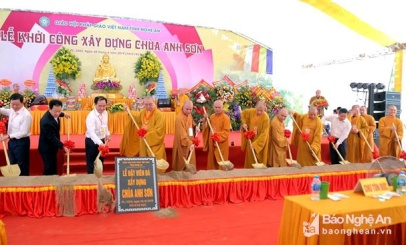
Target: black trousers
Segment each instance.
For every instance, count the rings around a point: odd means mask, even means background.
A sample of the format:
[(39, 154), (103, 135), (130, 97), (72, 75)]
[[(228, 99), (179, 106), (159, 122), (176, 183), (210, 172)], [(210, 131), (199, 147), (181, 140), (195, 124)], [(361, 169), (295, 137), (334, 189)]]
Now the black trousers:
[[(86, 161), (87, 169), (87, 173), (89, 174), (93, 174), (94, 172), (94, 162), (99, 152), (98, 147), (100, 146), (96, 144), (91, 140), (92, 139), (86, 137), (85, 140)], [(104, 162), (104, 158), (102, 157), (100, 157), (100, 159), (102, 163)], [(104, 140), (102, 140), (103, 142), (104, 144)]]
[(43, 175), (57, 175), (57, 158), (58, 150), (51, 152), (40, 152), (41, 157), (43, 161), (44, 165)]
[(30, 140), (29, 136), (24, 138), (18, 139), (13, 139), (9, 140), (8, 145), (9, 159), (11, 164), (18, 164), (20, 168), (21, 172), (20, 176), (29, 176), (29, 170), (30, 162), (29, 164), (30, 154)]
[[(331, 143), (329, 144), (330, 150), (331, 164), (339, 164), (339, 163), (341, 160), (338, 154), (334, 148), (333, 147)], [(345, 142), (348, 140), (344, 140), (338, 147), (338, 150), (341, 155), (342, 156), (345, 161), (346, 159), (346, 147), (347, 143)], [(338, 139), (336, 137), (334, 144), (336, 143)]]

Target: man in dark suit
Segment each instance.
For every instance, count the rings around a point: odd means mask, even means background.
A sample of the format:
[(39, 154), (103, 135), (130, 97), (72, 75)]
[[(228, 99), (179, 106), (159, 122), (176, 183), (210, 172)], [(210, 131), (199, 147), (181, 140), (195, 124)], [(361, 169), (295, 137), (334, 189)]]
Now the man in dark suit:
[(38, 149), (44, 163), (44, 168), (43, 175), (57, 175), (57, 157), (58, 149), (64, 149), (66, 153), (69, 151), (63, 144), (60, 140), (60, 117), (70, 118), (70, 115), (62, 112), (62, 101), (54, 99), (50, 101), (49, 105), (49, 109), (43, 116), (40, 121), (40, 128), (39, 147)]

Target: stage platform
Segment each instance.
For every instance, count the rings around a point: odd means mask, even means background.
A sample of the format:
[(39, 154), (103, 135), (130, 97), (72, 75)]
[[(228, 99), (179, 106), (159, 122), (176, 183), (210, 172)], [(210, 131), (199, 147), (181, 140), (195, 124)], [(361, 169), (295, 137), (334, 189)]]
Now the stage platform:
[[(230, 171), (212, 170), (199, 171), (194, 175), (187, 172), (177, 172), (173, 171), (158, 175), (158, 188), (160, 208), (177, 207), (189, 208), (195, 206), (261, 201), (268, 199), (280, 199), (287, 195), (295, 195), (308, 193), (310, 184), (315, 173), (319, 175), (321, 180), (330, 182), (330, 191), (348, 190), (353, 188), (359, 179), (365, 177), (370, 164), (351, 164), (349, 165), (333, 165), (305, 167), (301, 169), (288, 167), (261, 169), (235, 169)], [(72, 216), (97, 213), (97, 180), (94, 175), (81, 174), (73, 176), (38, 176), (4, 177), (0, 178), (0, 217), (6, 215), (21, 215), (33, 217)], [(115, 175), (102, 176), (102, 181), (105, 187), (115, 195)]]
[[(83, 174), (86, 173), (85, 152), (85, 135), (70, 135), (70, 139), (75, 142), (75, 148), (70, 156), (71, 173)], [(235, 166), (235, 168), (243, 168), (244, 166), (245, 153), (241, 149), (241, 136), (239, 131), (234, 131), (230, 133), (229, 141), (230, 145), (230, 160)], [(43, 163), (38, 151), (38, 141), (39, 135), (33, 135), (29, 137), (31, 141), (30, 162), (30, 176), (35, 176), (42, 175), (43, 169)], [(104, 168), (105, 174), (114, 174), (115, 168), (115, 157), (120, 157), (119, 148), (122, 137), (121, 133), (120, 134), (112, 135), (112, 140), (109, 144), (110, 153), (106, 158)], [(207, 170), (207, 152), (203, 152), (202, 144), (202, 140), (200, 137), (200, 146), (196, 149), (197, 165), (197, 170)], [(174, 135), (168, 133), (165, 137), (165, 144), (167, 160), (171, 165), (167, 172), (171, 171), (172, 155), (172, 150)], [(330, 162), (328, 140), (323, 136), (322, 143), (322, 161), (329, 165)], [(58, 162), (58, 174), (61, 175), (66, 173), (66, 157), (62, 151), (59, 151)], [(6, 165), (5, 157), (2, 151), (0, 156), (0, 166)], [(293, 159), (296, 159), (297, 151), (297, 147), (291, 147)], [(67, 139), (67, 135), (62, 135), (61, 140), (63, 141)], [(0, 152), (3, 149), (0, 143)]]

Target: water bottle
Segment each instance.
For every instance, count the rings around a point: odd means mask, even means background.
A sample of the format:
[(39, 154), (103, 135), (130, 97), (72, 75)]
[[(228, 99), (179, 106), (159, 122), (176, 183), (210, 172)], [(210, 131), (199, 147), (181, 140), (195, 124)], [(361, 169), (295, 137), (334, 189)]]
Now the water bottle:
[(320, 179), (318, 175), (315, 175), (312, 181), (311, 186), (311, 200), (316, 201), (320, 200), (320, 195), (321, 183)]
[(397, 190), (396, 190), (399, 195), (406, 195), (406, 176), (404, 171), (400, 171), (400, 173), (398, 177), (397, 184), (398, 182)]

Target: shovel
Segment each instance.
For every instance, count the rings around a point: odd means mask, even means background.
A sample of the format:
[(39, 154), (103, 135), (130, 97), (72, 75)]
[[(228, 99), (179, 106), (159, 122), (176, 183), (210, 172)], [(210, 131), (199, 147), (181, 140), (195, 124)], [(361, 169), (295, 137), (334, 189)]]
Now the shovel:
[(348, 164), (350, 164), (350, 162), (344, 159), (338, 150), (333, 142), (329, 142), (333, 145), (332, 146), (338, 155), (341, 160), (341, 161), (338, 162), (343, 165)]
[(293, 167), (300, 168), (298, 169), (302, 168), (300, 164), (295, 160), (293, 160), (291, 151), (289, 143), (290, 142), (286, 139), (288, 141), (288, 145), (287, 146), (289, 155), (289, 159), (286, 159), (286, 161), (288, 164), (289, 165)]
[(265, 169), (267, 168), (266, 165), (265, 165), (262, 163), (258, 163), (257, 157), (254, 150), (251, 139), (248, 139), (252, 153), (254, 157), (255, 163), (252, 164), (252, 166), (256, 169)]
[[(308, 141), (305, 142), (307, 143), (309, 150), (310, 150), (313, 157), (316, 161), (316, 163), (314, 163), (318, 166), (322, 166), (326, 164), (325, 163), (321, 161), (320, 160), (315, 153), (311, 147)], [(302, 131), (296, 121), (293, 116), (291, 116), (292, 120), (295, 124), (301, 134), (302, 134)]]
[[(164, 159), (157, 159), (157, 165), (158, 173), (164, 173), (169, 166), (169, 163)], [(139, 129), (139, 127), (132, 114), (128, 107), (126, 107), (126, 110), (130, 117), (137, 129), (138, 131)], [(143, 140), (148, 149), (152, 156), (152, 157), (156, 158), (155, 154), (154, 153), (150, 147), (148, 143), (144, 137), (142, 137)], [(159, 168), (160, 167), (162, 168)]]
[(374, 152), (373, 148), (372, 147), (369, 143), (367, 139), (363, 133), (361, 132), (359, 132), (362, 137), (364, 140), (367, 146), (372, 153)]
[[(267, 168), (265, 164), (262, 163), (258, 163), (257, 157), (254, 150), (251, 139), (248, 139), (253, 156), (255, 161), (256, 162), (251, 165), (256, 169), (265, 169)], [(239, 105), (240, 115), (242, 114), (242, 110), (240, 106)]]
[[(403, 148), (401, 144), (400, 140), (397, 133), (397, 130), (394, 130), (397, 142), (400, 148), (401, 152), (403, 152)], [(396, 124), (392, 123), (392, 126), (395, 127), (395, 125)], [(404, 159), (399, 159), (402, 161), (404, 161)]]
[[(215, 141), (214, 143), (218, 150), (220, 157), (221, 161), (218, 162), (219, 165), (225, 170), (229, 170), (233, 169), (234, 166), (229, 160), (225, 161), (222, 154), (221, 150), (218, 144), (219, 143)], [(213, 129), (211, 125), (210, 120), (211, 119), (207, 118), (207, 122), (209, 127), (212, 134), (213, 136), (214, 132)], [(205, 106), (204, 108), (203, 106), (203, 110), (206, 115), (206, 113)]]
[[(336, 152), (341, 160), (341, 161), (338, 162), (343, 165), (348, 164), (350, 164), (350, 162), (344, 159), (333, 142), (330, 142), (333, 148)], [(324, 127), (323, 130), (324, 131), (326, 135), (330, 135), (325, 131)]]
[[(183, 157), (185, 164), (186, 169), (191, 173), (194, 174), (198, 173), (197, 172), (195, 165), (191, 164), (190, 163), (191, 157), (194, 151), (195, 151), (195, 147), (193, 147), (193, 149), (189, 151), (189, 154), (187, 159)], [(200, 126), (200, 122), (197, 126), (198, 129)], [(198, 133), (196, 133), (195, 137), (197, 137)]]
[(100, 158), (102, 151), (99, 151), (99, 152), (94, 162), (94, 173), (97, 178), (101, 178), (103, 171), (103, 165), (100, 159)]
[(262, 163), (258, 163), (258, 161), (253, 147), (251, 139), (248, 139), (250, 144), (250, 147), (252, 151), (252, 153), (254, 157), (255, 163), (251, 165), (256, 169), (266, 169), (267, 167)]
[[(10, 164), (10, 162), (7, 150), (6, 145), (4, 141), (2, 141), (3, 147), (4, 152), (7, 164), (7, 166), (4, 166), (0, 167), (1, 172), (3, 176), (8, 177), (19, 176), (21, 172), (20, 167), (19, 168), (18, 164)], [(3, 137), (3, 134), (0, 134), (1, 137)]]
[[(67, 172), (66, 176), (74, 176), (77, 174), (70, 174), (70, 151), (68, 151), (67, 154)], [(70, 138), (70, 118), (68, 118), (67, 121), (67, 139), (69, 142)]]
[[(396, 130), (394, 130), (397, 142), (401, 150), (402, 152), (403, 150), (403, 148), (400, 141)], [(394, 122), (393, 124), (392, 124), (394, 128), (395, 126)]]
[(190, 164), (191, 157), (193, 153), (194, 149), (194, 146), (192, 151), (191, 149), (189, 152), (188, 158), (183, 157), (185, 164), (185, 166), (187, 170), (188, 171), (193, 174), (196, 174), (197, 172), (196, 167), (192, 164)]

